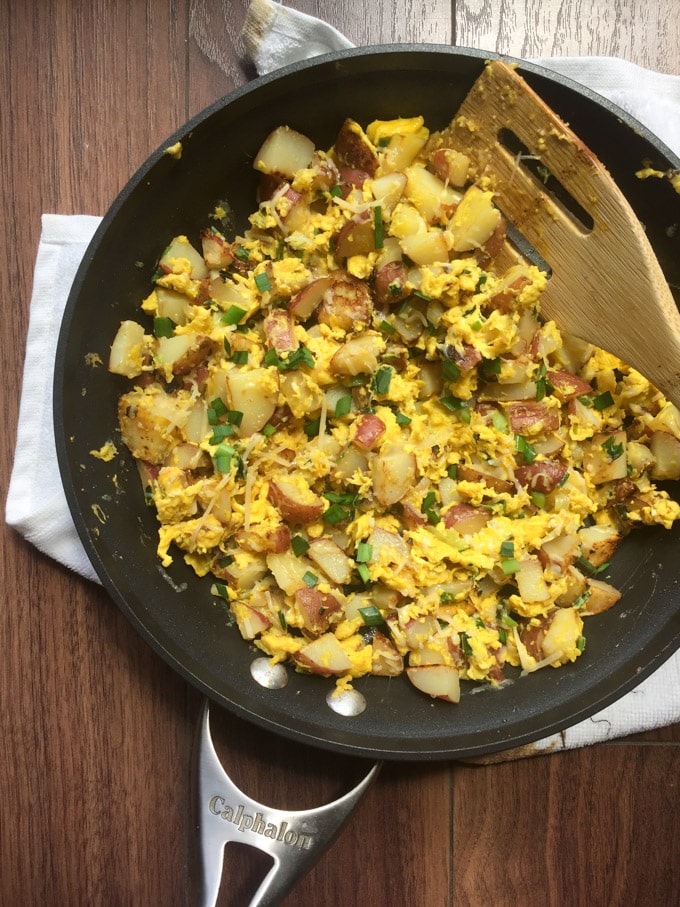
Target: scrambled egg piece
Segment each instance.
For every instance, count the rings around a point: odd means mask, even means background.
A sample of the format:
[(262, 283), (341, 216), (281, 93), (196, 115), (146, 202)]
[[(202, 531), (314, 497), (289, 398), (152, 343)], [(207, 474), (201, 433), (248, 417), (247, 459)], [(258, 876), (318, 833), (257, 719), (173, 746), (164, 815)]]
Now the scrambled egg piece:
[[(621, 594), (603, 578), (621, 538), (639, 524), (671, 527), (680, 517), (680, 505), (655, 483), (680, 477), (680, 414), (643, 377), (606, 352), (577, 343), (539, 316), (546, 275), (528, 263), (497, 271), (494, 258), (504, 247), (503, 221), (485, 181), (467, 185), (467, 158), (415, 117), (361, 124), (347, 119), (330, 151), (322, 151), (287, 127), (273, 133), (255, 158), (264, 180), (259, 204), (245, 233), (230, 241), (212, 226), (200, 233), (200, 248), (178, 235), (161, 254), (152, 290), (139, 304), (154, 332), (127, 321), (116, 338), (110, 368), (134, 384), (119, 403), (122, 438), (138, 463), (144, 491), (159, 520), (158, 557), (166, 568), (179, 551), (199, 576), (212, 575), (214, 592), (227, 599), (240, 633), (276, 661), (291, 661), (298, 669), (334, 678), (340, 691), (363, 675), (406, 676), (424, 693), (455, 703), (461, 680), (502, 685), (513, 667), (527, 673), (571, 663), (584, 651), (588, 618), (615, 605)], [(91, 454), (108, 460), (117, 452), (110, 442)]]

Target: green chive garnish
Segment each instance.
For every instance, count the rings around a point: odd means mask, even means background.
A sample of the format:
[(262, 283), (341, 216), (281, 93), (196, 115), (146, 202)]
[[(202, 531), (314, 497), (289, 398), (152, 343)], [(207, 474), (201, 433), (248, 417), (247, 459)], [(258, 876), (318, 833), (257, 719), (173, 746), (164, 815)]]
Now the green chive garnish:
[(246, 310), (236, 305), (232, 305), (225, 311), (221, 317), (221, 322), (230, 325), (235, 325), (239, 323), (243, 317), (243, 316), (247, 314)]
[(272, 285), (268, 275), (266, 272), (261, 272), (254, 275), (254, 280), (257, 287), (260, 292), (266, 292), (272, 290)]
[(168, 338), (173, 336), (175, 324), (169, 317), (154, 317), (153, 323), (154, 327), (154, 334), (156, 338)]
[(382, 624), (384, 621), (381, 613), (377, 607), (373, 605), (367, 607), (358, 609), (363, 621), (366, 626), (376, 626)]

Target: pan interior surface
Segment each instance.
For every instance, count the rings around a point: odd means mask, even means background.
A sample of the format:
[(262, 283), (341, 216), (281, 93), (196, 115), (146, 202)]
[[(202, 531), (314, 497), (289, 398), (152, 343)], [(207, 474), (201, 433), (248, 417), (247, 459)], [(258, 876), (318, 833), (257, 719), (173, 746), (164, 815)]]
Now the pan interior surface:
[[(368, 756), (401, 759), (468, 757), (529, 743), (586, 718), (628, 691), (672, 654), (680, 642), (680, 565), (677, 556), (680, 529), (641, 529), (625, 540), (615, 558), (610, 581), (625, 593), (615, 611), (588, 619), (587, 651), (572, 665), (517, 678), (499, 690), (466, 687), (458, 706), (431, 700), (414, 690), (405, 678), (366, 678), (356, 684), (367, 700), (367, 711), (351, 719), (335, 714), (325, 702), (333, 682), (290, 671), (286, 688), (268, 691), (253, 681), (249, 667), (258, 652), (241, 639), (224, 603), (210, 593), (210, 579), (199, 579), (179, 556), (166, 572), (156, 557), (157, 521), (145, 504), (137, 471), (117, 429), (117, 400), (128, 384), (91, 363), (108, 361), (110, 344), (122, 320), (136, 317), (140, 301), (148, 294), (160, 250), (176, 234), (196, 237), (218, 205), (228, 211), (230, 236), (244, 228), (255, 199), (256, 175), (251, 162), (267, 133), (283, 123), (311, 137), (319, 147), (330, 147), (341, 123), (349, 115), (360, 122), (421, 114), (431, 129), (445, 127), (491, 54), (443, 47), (396, 46), (343, 52), (290, 68), (240, 89), (192, 120), (149, 159), (115, 201), (89, 247), (69, 298), (59, 342), (55, 380), (55, 419), (58, 455), (66, 494), (80, 536), (105, 588), (148, 643), (191, 683), (229, 710), (270, 730), (313, 745)], [(670, 284), (680, 284), (677, 242), (670, 227), (678, 221), (677, 202), (660, 180), (636, 180), (642, 161), (664, 171), (680, 165), (661, 144), (603, 100), (528, 64), (522, 70), (528, 81), (605, 163), (643, 222)], [(119, 451), (109, 463), (90, 456), (110, 440)], [(178, 140), (182, 146), (181, 158), (163, 152)]]

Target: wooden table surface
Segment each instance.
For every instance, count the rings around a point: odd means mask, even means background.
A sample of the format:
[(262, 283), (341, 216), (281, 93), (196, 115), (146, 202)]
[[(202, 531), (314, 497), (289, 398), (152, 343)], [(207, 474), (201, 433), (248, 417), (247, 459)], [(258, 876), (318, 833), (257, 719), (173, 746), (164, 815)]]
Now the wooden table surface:
[[(3, 524), (0, 590), (0, 904), (4, 907), (93, 907), (119, 905), (178, 907), (195, 903), (191, 887), (190, 750), (201, 699), (144, 644), (101, 590), (41, 555)], [(285, 903), (320, 907), (443, 905), (667, 905), (680, 903), (680, 821), (680, 725), (591, 748), (496, 765), (388, 764), (341, 836)], [(0, 207), (5, 384), (0, 431), (3, 504), (12, 463), (32, 276), (42, 212), (102, 214), (137, 166), (182, 122), (251, 76), (239, 38), (248, 0), (0, 0), (1, 79)], [(288, 5), (324, 17), (357, 43), (417, 41), (465, 45), (520, 55), (614, 54), (667, 73), (680, 73), (680, 28), (675, 0), (423, 0), (376, 0), (296, 0)], [(238, 783), (273, 806), (308, 807), (334, 796), (349, 771), (341, 758), (284, 743), (225, 715), (223, 731), (231, 741), (225, 761)], [(264, 865), (249, 850), (229, 850), (220, 904), (246, 905)]]

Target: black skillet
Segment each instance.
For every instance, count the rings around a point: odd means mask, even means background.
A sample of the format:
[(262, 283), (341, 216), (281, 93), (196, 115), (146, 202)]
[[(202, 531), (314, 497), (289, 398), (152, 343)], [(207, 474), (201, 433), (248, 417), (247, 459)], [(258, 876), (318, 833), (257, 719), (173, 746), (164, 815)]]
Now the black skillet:
[[(58, 458), (66, 494), (78, 532), (102, 582), (124, 614), (161, 657), (215, 702), (267, 729), (305, 743), (357, 755), (414, 760), (477, 756), (531, 742), (589, 717), (623, 695), (663, 663), (680, 644), (680, 530), (642, 529), (625, 540), (615, 557), (610, 580), (625, 593), (614, 611), (586, 620), (587, 649), (574, 665), (535, 672), (498, 691), (478, 692), (466, 684), (458, 706), (432, 700), (415, 691), (406, 679), (365, 678), (356, 685), (368, 701), (365, 713), (353, 718), (338, 716), (325, 704), (331, 681), (293, 673), (285, 690), (266, 690), (252, 680), (249, 668), (255, 653), (228, 621), (225, 606), (210, 594), (210, 580), (198, 579), (179, 557), (165, 574), (155, 555), (157, 525), (153, 511), (145, 507), (137, 472), (117, 432), (116, 403), (127, 382), (87, 363), (87, 353), (97, 353), (104, 362), (121, 319), (138, 317), (139, 302), (149, 291), (159, 252), (173, 235), (184, 233), (195, 240), (218, 202), (227, 202), (239, 230), (254, 205), (256, 180), (251, 159), (269, 130), (284, 123), (310, 136), (321, 148), (330, 146), (344, 117), (351, 116), (360, 122), (421, 114), (432, 130), (447, 124), (491, 53), (442, 46), (400, 45), (344, 51), (295, 65), (241, 87), (187, 123), (150, 157), (119, 195), (91, 242), (70, 294), (59, 339), (55, 380), (55, 421)], [(628, 115), (593, 93), (531, 64), (520, 64), (523, 75), (608, 167), (643, 223), (671, 286), (680, 286), (680, 257), (677, 237), (680, 203), (665, 180), (638, 180), (634, 174), (645, 162), (661, 170), (680, 169), (680, 160)], [(108, 464), (88, 454), (111, 438), (119, 454)], [(164, 149), (181, 140), (181, 159), (164, 153)]]

